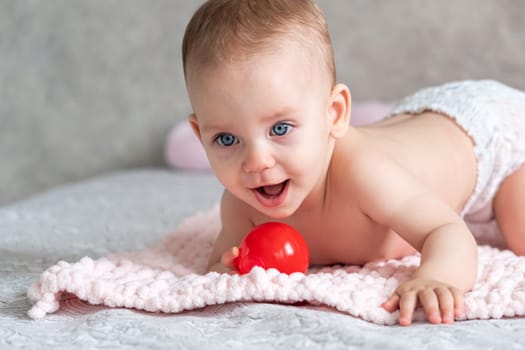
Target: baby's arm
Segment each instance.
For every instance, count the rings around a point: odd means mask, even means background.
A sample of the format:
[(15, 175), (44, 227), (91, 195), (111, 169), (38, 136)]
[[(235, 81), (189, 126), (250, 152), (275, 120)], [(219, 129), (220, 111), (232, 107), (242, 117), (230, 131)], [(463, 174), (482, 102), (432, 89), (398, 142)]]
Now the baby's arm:
[[(395, 292), (382, 306), (390, 312), (400, 308), (400, 324), (409, 325), (418, 302), (422, 305), (431, 323), (448, 323), (461, 314), (463, 305), (463, 293), (471, 289), (477, 279), (477, 249), (475, 240), (464, 222), (452, 208), (441, 200), (410, 174), (395, 163), (387, 160), (376, 160), (359, 161), (359, 170), (355, 170), (357, 184), (356, 189), (361, 208), (374, 221), (389, 227), (401, 236), (421, 253), (421, 263), (410, 280), (400, 285)], [(387, 174), (384, 176), (370, 177), (369, 174)]]
[(244, 203), (241, 202), (230, 193), (225, 190), (221, 202), (221, 218), (222, 228), (216, 240), (208, 262), (208, 271), (214, 271), (222, 273), (233, 273), (233, 261), (239, 253), (238, 246), (245, 234), (249, 232), (254, 227), (249, 219)]

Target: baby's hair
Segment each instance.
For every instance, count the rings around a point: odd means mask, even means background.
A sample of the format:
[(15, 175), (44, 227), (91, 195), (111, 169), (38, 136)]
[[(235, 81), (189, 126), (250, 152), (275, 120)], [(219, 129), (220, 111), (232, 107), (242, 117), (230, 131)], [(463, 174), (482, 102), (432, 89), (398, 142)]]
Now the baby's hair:
[(335, 68), (333, 50), (325, 17), (322, 11), (313, 0), (208, 0), (195, 12), (186, 29), (183, 40), (182, 49), (183, 68), (186, 78), (188, 73), (188, 65), (197, 68), (248, 58), (269, 48), (274, 48), (276, 41), (284, 39), (291, 39), (322, 55), (321, 58), (331, 79), (331, 84), (335, 82)]

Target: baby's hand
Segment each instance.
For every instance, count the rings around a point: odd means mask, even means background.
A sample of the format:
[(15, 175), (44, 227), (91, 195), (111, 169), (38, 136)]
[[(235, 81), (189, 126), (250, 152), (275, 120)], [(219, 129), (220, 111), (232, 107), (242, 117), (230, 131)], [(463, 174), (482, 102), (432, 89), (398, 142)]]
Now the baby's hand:
[(217, 263), (210, 266), (208, 271), (213, 271), (221, 273), (228, 273), (232, 274), (236, 272), (236, 270), (233, 261), (238, 257), (239, 253), (239, 247), (232, 247), (224, 252), (221, 257), (221, 261)]
[(386, 311), (393, 312), (399, 308), (400, 312), (400, 325), (407, 326), (412, 323), (413, 313), (418, 303), (422, 305), (429, 321), (434, 324), (454, 322), (454, 318), (462, 315), (463, 311), (463, 292), (456, 288), (438, 281), (431, 280), (420, 278), (415, 278), (400, 285), (395, 292), (382, 306)]
[(222, 254), (221, 259), (221, 264), (230, 269), (234, 269), (234, 261), (239, 255), (239, 248), (235, 246), (229, 249)]

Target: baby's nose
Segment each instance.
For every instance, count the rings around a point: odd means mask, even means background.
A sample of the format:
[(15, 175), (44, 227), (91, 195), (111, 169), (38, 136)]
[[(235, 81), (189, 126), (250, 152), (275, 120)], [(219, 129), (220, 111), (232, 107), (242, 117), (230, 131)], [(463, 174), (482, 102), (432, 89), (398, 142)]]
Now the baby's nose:
[(242, 167), (245, 172), (257, 172), (273, 167), (275, 164), (275, 159), (268, 150), (266, 150), (262, 147), (250, 147), (247, 151)]

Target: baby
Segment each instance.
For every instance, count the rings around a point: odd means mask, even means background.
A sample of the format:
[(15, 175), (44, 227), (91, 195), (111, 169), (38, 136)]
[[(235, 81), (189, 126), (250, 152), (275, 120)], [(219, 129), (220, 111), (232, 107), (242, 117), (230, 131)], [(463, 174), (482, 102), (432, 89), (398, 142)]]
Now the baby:
[(324, 16), (316, 4), (308, 0), (209, 0), (198, 9), (187, 27), (183, 43), (184, 72), (193, 112), (188, 120), (203, 145), (214, 173), (225, 188), (221, 203), (222, 228), (209, 261), (209, 270), (230, 273), (240, 240), (255, 226), (268, 221), (286, 222), (301, 232), (308, 244), (312, 265), (347, 264), (364, 264), (373, 260), (398, 258), (420, 252), (422, 261), (409, 280), (401, 284), (383, 306), (388, 311), (400, 310), (400, 325), (410, 325), (415, 307), (421, 305), (431, 323), (450, 323), (462, 313), (464, 293), (473, 287), (477, 276), (477, 246), (467, 223), (495, 220), (510, 249), (518, 254), (525, 255), (525, 214), (525, 159), (525, 93), (492, 81), (465, 81), (425, 89), (403, 100), (389, 117), (375, 124), (363, 127), (349, 126), (351, 98), (348, 86), (336, 83), (333, 52)]

